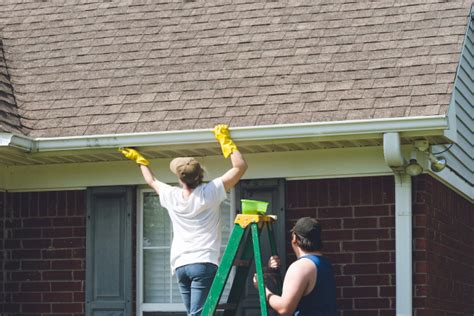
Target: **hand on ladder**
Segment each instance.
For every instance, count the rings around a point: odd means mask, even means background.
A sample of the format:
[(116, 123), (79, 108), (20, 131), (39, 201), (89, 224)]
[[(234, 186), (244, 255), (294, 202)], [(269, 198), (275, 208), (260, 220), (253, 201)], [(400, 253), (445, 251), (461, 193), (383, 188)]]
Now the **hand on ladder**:
[[(264, 282), (265, 288), (268, 288), (276, 292), (280, 293), (281, 288), (280, 259), (277, 255), (269, 257), (268, 261), (267, 268), (264, 268)], [(258, 289), (258, 281), (257, 274), (254, 274), (253, 281), (255, 289)]]
[[(234, 227), (212, 285), (201, 315), (204, 316), (213, 316), (215, 312), (231, 269), (236, 262), (241, 263), (235, 266), (236, 270), (235, 276), (230, 289), (228, 300), (224, 308), (224, 316), (235, 315), (244, 290), (250, 266), (252, 261), (254, 262), (257, 274), (264, 278), (259, 237), (260, 233), (265, 226), (268, 232), (272, 255), (276, 255), (276, 245), (272, 225), (276, 218), (262, 215), (249, 215), (239, 214), (234, 222)], [(264, 282), (255, 284), (259, 291), (259, 300), (262, 316), (267, 316), (268, 314)], [(277, 277), (277, 288), (281, 281), (281, 277)], [(275, 257), (272, 261), (272, 266), (278, 262)]]

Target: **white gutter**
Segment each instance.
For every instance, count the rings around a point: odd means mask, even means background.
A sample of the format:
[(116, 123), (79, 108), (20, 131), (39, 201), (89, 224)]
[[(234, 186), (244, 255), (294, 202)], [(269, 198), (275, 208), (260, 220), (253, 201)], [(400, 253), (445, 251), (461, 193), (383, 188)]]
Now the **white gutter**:
[(396, 260), (396, 316), (411, 316), (413, 302), (412, 285), (412, 186), (411, 177), (405, 173), (403, 166), (404, 160), (400, 150), (400, 139), (398, 133), (386, 133), (384, 136), (384, 152), (386, 163), (394, 170), (395, 188), (395, 238), (396, 250), (395, 254)]
[(0, 147), (11, 147), (19, 149), (23, 151), (28, 152), (34, 151), (34, 145), (35, 147), (34, 141), (33, 139), (25, 136), (20, 136), (7, 133), (0, 133)]
[[(273, 125), (245, 127), (231, 127), (232, 138), (237, 141), (271, 140), (316, 137), (325, 138), (337, 136), (381, 134), (390, 132), (411, 133), (423, 133), (430, 132), (437, 135), (443, 135), (448, 126), (446, 116), (428, 116), (426, 117), (393, 118), (329, 122)], [(42, 138), (32, 138), (0, 133), (0, 146), (8, 146), (18, 148), (27, 152), (40, 152), (87, 149), (112, 148), (124, 146), (135, 146), (186, 145), (193, 144), (214, 143), (215, 141), (210, 129), (171, 131), (106, 135), (95, 135), (64, 137)]]

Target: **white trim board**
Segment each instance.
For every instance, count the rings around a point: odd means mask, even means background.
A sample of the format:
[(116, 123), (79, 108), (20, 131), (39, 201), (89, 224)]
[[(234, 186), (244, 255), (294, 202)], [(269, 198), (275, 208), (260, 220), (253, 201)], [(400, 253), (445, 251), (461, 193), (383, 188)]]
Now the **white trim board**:
[[(248, 179), (269, 178), (301, 178), (305, 177), (320, 178), (349, 177), (379, 175), (389, 175), (393, 173), (384, 160), (382, 146), (376, 147), (324, 149), (319, 150), (263, 153), (247, 154), (245, 157), (249, 166), (244, 178)], [(144, 180), (136, 164), (130, 161), (115, 162), (58, 164), (34, 166), (10, 166), (5, 168), (5, 189), (12, 191), (32, 191), (77, 188), (92, 186), (121, 185), (133, 185), (144, 184)], [(221, 156), (208, 156), (199, 159), (207, 171), (206, 179), (214, 178), (221, 175), (230, 168), (230, 161), (226, 160)], [(156, 159), (151, 161), (151, 167), (157, 177), (164, 182), (176, 182), (175, 176), (168, 168), (170, 159)]]
[[(290, 180), (336, 178), (367, 176), (394, 175), (384, 160), (382, 146), (373, 147), (345, 148), (245, 154), (249, 167), (243, 179), (283, 178)], [(138, 168), (135, 163), (128, 161), (110, 162), (57, 164), (34, 166), (0, 166), (0, 190), (9, 191), (39, 191), (84, 189), (90, 186), (137, 185), (144, 185), (145, 183)], [(429, 171), (429, 163), (423, 155), (417, 155), (418, 162), (423, 166), (424, 170), (472, 202), (474, 201), (474, 189), (447, 168), (438, 174)], [(210, 179), (222, 175), (230, 166), (230, 162), (221, 156), (210, 156), (198, 158), (207, 170), (206, 179)], [(170, 171), (168, 167), (170, 159), (153, 159), (151, 163), (151, 168), (159, 179), (165, 182), (176, 182), (176, 178)], [(404, 158), (409, 159), (411, 146), (403, 144), (402, 149)]]
[(449, 169), (450, 168), (446, 168), (439, 173), (429, 172), (433, 177), (447, 186), (454, 191), (459, 193), (472, 203), (474, 203), (474, 188), (460, 177)]

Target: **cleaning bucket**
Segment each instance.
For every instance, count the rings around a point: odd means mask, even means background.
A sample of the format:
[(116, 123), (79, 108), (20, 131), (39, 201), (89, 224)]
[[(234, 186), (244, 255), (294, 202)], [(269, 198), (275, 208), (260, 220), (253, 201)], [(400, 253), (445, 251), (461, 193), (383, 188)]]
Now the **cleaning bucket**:
[(242, 211), (243, 214), (265, 214), (269, 203), (268, 202), (253, 200), (241, 199), (241, 203)]

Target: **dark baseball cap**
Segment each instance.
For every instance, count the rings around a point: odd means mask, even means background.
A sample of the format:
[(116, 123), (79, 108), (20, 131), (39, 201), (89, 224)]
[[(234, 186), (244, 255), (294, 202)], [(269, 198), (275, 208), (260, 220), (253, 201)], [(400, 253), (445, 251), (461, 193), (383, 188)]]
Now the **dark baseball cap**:
[(291, 230), (291, 232), (293, 232), (297, 235), (304, 238), (312, 240), (319, 240), (320, 238), (321, 231), (321, 227), (319, 223), (316, 219), (309, 217), (304, 217), (299, 219)]

